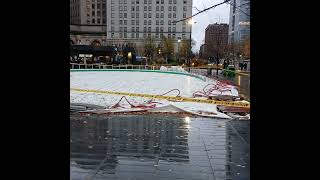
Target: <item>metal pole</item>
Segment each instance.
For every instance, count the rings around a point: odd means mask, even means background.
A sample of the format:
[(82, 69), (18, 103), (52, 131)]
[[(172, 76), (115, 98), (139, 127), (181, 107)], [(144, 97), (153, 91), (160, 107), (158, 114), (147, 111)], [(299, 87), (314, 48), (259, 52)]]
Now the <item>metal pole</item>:
[(191, 37), (192, 31), (192, 24), (190, 24), (190, 32), (189, 41), (190, 45), (189, 43), (190, 46), (189, 49), (190, 47), (189, 52), (189, 63), (188, 64), (189, 68), (189, 72), (190, 72), (191, 62), (191, 56), (192, 52), (191, 54), (192, 49), (191, 45), (192, 41), (191, 43), (192, 39), (191, 41), (192, 35)]

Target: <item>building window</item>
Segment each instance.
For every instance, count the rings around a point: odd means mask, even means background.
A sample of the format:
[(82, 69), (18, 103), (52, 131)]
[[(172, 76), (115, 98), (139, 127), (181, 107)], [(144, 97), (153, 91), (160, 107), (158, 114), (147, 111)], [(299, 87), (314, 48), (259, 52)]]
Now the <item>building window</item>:
[(136, 32), (139, 32), (139, 27), (136, 27)]
[(132, 4), (135, 4), (135, 0), (132, 0)]
[(182, 34), (182, 38), (185, 39), (186, 35), (185, 37), (185, 34)]
[(159, 0), (156, 0), (156, 4), (159, 4)]
[(184, 0), (183, 3), (183, 4), (187, 4), (187, 0)]
[(147, 27), (144, 27), (144, 32), (148, 31), (147, 30)]
[(106, 23), (106, 19), (103, 19), (102, 22), (104, 25)]
[(135, 11), (135, 7), (133, 5), (131, 11)]
[(135, 37), (135, 33), (131, 33), (131, 38), (134, 38)]
[(111, 34), (111, 38), (114, 38), (114, 33), (112, 32)]
[(173, 6), (173, 11), (177, 12), (176, 11), (176, 6)]
[(176, 27), (173, 27), (172, 31), (175, 32), (176, 32)]
[(147, 20), (144, 20), (144, 25), (147, 25)]
[(159, 18), (159, 13), (156, 13), (156, 18)]
[(139, 18), (139, 13), (136, 13), (136, 18)]
[(127, 13), (124, 13), (124, 18), (127, 18)]
[(152, 0), (148, 0), (150, 1), (147, 3), (152, 4)]
[(168, 9), (170, 11), (172, 11), (172, 6), (169, 6)]
[(124, 32), (127, 32), (127, 27), (124, 27)]
[(124, 25), (127, 25), (127, 20), (124, 20)]
[(144, 6), (144, 11), (147, 11), (147, 6)]
[(183, 13), (183, 18), (186, 18), (186, 13)]
[(111, 24), (113, 25), (114, 24), (114, 20), (111, 20)]
[(114, 32), (115, 30), (115, 29), (112, 25), (111, 27), (111, 31)]
[(114, 1), (116, 0), (111, 0), (111, 4), (114, 4)]
[(139, 0), (136, 0), (136, 4), (139, 4)]
[(159, 20), (156, 20), (156, 25), (159, 25)]
[(135, 25), (135, 20), (132, 20), (132, 21), (131, 25)]
[(164, 11), (164, 6), (161, 6), (161, 11)]
[[(122, 25), (123, 23), (123, 21), (121, 20), (119, 20), (119, 25)], [(111, 22), (111, 24), (112, 24), (112, 23)]]
[(149, 20), (148, 23), (148, 25), (151, 25), (151, 20)]
[(95, 19), (92, 19), (92, 23), (95, 24)]
[(168, 38), (171, 39), (171, 34), (168, 34)]
[(162, 19), (160, 22), (160, 25), (163, 25), (164, 23), (164, 21)]
[(147, 0), (144, 0), (144, 4), (147, 4)]
[(111, 6), (111, 11), (115, 11), (115, 7), (113, 6)]
[[(123, 17), (123, 13), (120, 13), (119, 16), (121, 19)], [(111, 14), (111, 18), (113, 16), (115, 16)], [(113, 12), (113, 14), (114, 14), (114, 13)]]
[(139, 33), (136, 33), (136, 38), (139, 38)]
[(139, 11), (139, 6), (136, 6), (136, 11)]
[(162, 12), (160, 18), (164, 18), (164, 14)]
[(99, 18), (97, 20), (98, 25), (99, 24), (101, 23), (101, 22)]
[(156, 27), (156, 31), (158, 34), (159, 30), (159, 27)]
[(152, 13), (149, 13), (149, 16), (147, 17), (152, 18)]
[(161, 4), (164, 4), (164, 0), (161, 0)]
[(186, 32), (186, 27), (183, 27), (182, 30), (184, 32)]
[(136, 25), (139, 25), (139, 20), (136, 20)]
[(127, 0), (122, 0), (124, 1), (123, 4), (127, 4)]
[(124, 11), (127, 11), (127, 6), (124, 6)]
[(168, 27), (168, 32), (171, 32), (171, 27)]
[(148, 27), (148, 32), (151, 32), (151, 27)]
[(157, 6), (156, 9), (156, 11), (159, 11), (159, 6)]
[(185, 5), (183, 8), (183, 11), (187, 11), (187, 7)]
[(144, 18), (147, 18), (147, 13), (144, 13)]
[(176, 18), (176, 13), (173, 13), (173, 18)]
[(172, 4), (172, 0), (169, 0), (169, 4)]
[(95, 11), (92, 11), (92, 16), (95, 16)]
[(177, 4), (177, 0), (173, 0), (173, 3), (176, 4)]
[(172, 14), (170, 12), (168, 15), (168, 18), (171, 18), (172, 16)]
[(148, 11), (152, 11), (152, 6), (149, 6), (148, 9)]
[(122, 38), (122, 33), (119, 33), (119, 38)]
[(146, 34), (144, 32), (143, 37), (146, 38)]
[(168, 20), (168, 25), (171, 25), (171, 20)]
[(124, 33), (124, 38), (127, 38), (127, 33)]
[(95, 4), (92, 4), (92, 9), (95, 9)]
[(123, 31), (123, 27), (120, 27), (119, 30), (121, 33)]
[(135, 18), (135, 13), (132, 13), (131, 16), (131, 18)]
[(176, 35), (175, 37), (175, 34), (172, 34), (172, 38), (175, 39)]

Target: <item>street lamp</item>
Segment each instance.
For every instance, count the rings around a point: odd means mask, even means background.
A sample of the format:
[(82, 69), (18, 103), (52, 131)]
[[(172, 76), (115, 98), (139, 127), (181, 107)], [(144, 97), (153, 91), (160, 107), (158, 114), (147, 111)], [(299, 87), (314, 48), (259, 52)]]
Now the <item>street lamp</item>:
[(128, 54), (128, 59), (131, 61), (129, 61), (131, 64), (132, 57), (132, 53), (130, 51)]
[(190, 26), (190, 32), (189, 41), (190, 45), (189, 43), (190, 47), (189, 52), (189, 60), (188, 64), (189, 68), (189, 73), (190, 71), (190, 67), (191, 61), (192, 47), (191, 48), (192, 40), (191, 38), (193, 37), (191, 37), (192, 33), (192, 25), (197, 23), (195, 21), (191, 19), (191, 20), (188, 21), (188, 23)]

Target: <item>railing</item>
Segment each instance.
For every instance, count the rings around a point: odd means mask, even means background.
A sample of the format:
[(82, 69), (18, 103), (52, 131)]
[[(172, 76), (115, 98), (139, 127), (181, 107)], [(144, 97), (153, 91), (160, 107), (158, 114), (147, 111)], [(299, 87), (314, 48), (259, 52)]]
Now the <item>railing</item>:
[(130, 69), (147, 70), (160, 70), (160, 66), (156, 66), (142, 65), (128, 65), (130, 64), (122, 65), (113, 65), (95, 64), (84, 64), (70, 63), (70, 69)]

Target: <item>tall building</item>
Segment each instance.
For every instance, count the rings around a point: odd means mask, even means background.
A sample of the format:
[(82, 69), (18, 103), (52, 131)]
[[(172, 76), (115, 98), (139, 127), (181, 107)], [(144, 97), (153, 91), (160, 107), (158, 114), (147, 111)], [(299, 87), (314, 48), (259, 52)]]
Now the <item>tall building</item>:
[(216, 54), (216, 52), (219, 52), (220, 54), (220, 58), (222, 57), (222, 53), (223, 49), (228, 43), (228, 35), (229, 25), (224, 23), (219, 24), (217, 23), (213, 24), (209, 24), (205, 30), (205, 42), (202, 52), (203, 50), (203, 56), (206, 58), (217, 55)]
[(236, 43), (240, 42), (244, 40), (248, 37), (250, 36), (250, 0), (231, 0), (230, 3), (230, 8), (229, 25), (230, 23), (229, 30), (229, 37), (228, 42), (231, 43)]
[(177, 50), (178, 43), (178, 39), (189, 39), (191, 31), (190, 25), (185, 22), (171, 23), (174, 21), (188, 17), (192, 15), (192, 0), (107, 0), (107, 23), (106, 21), (107, 28), (106, 32), (107, 34), (107, 44), (120, 47), (124, 45), (129, 44), (136, 48), (138, 54), (143, 55), (143, 46), (144, 40), (148, 37), (155, 37), (156, 44), (160, 42), (162, 36), (166, 36), (168, 38), (173, 38), (175, 40), (175, 50)]
[(74, 44), (78, 44), (89, 45), (94, 43), (100, 45), (105, 44), (106, 38), (106, 18), (107, 20), (106, 11), (106, 0), (70, 0), (70, 43)]

